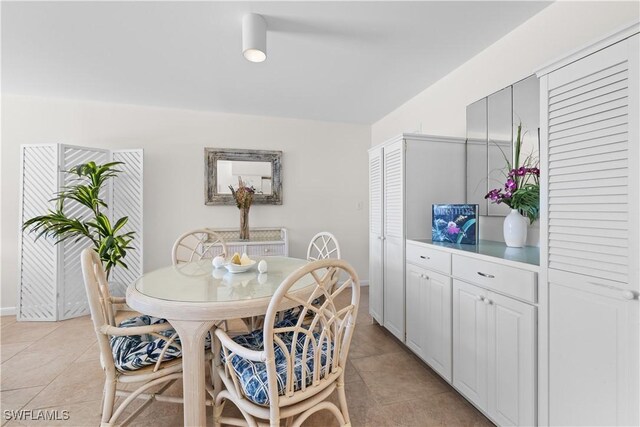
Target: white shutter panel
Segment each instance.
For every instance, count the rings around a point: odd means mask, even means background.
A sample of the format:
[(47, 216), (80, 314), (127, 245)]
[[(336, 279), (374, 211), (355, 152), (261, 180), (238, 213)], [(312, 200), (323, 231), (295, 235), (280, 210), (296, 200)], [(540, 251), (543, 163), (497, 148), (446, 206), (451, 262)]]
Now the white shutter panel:
[(377, 149), (369, 153), (369, 171), (370, 193), (370, 232), (379, 236), (382, 236), (382, 162), (381, 149)]
[(627, 283), (629, 279), (629, 233), (635, 225), (629, 222), (629, 86), (628, 53), (623, 42), (549, 74), (548, 104), (549, 178), (548, 204), (549, 208), (548, 262), (549, 268)]
[[(82, 272), (80, 254), (86, 247), (92, 247), (92, 243), (85, 238), (77, 240), (71, 238), (56, 246), (61, 250), (60, 257), (61, 268), (59, 278), (60, 282), (58, 299), (59, 311), (58, 319), (66, 319), (88, 314), (89, 310)], [(61, 181), (64, 187), (75, 183), (76, 176), (65, 172), (78, 165), (92, 161), (99, 165), (108, 162), (108, 151), (106, 150), (64, 145), (60, 145), (60, 151)], [(89, 209), (72, 200), (67, 200), (65, 204), (65, 211), (68, 216), (73, 217), (81, 216), (87, 218), (93, 215)], [(109, 204), (109, 190), (105, 188), (100, 196)]]
[[(17, 305), (17, 320), (42, 321), (53, 321), (57, 320), (56, 296), (57, 292), (57, 248), (53, 243), (53, 239), (43, 237), (35, 241), (36, 234), (22, 231), (20, 238), (20, 284)], [(37, 146), (23, 146), (21, 152), (21, 182), (22, 186), (20, 210), (20, 223), (37, 216), (45, 214), (48, 210), (55, 208), (55, 203), (49, 201), (57, 190), (58, 154), (56, 144)]]
[[(125, 287), (142, 275), (143, 267), (143, 149), (135, 150), (119, 150), (111, 152), (113, 161), (124, 162), (116, 168), (122, 171), (113, 181), (113, 194), (111, 203), (112, 215), (111, 220), (113, 224), (121, 217), (128, 216), (128, 221), (121, 231), (125, 232), (134, 231), (135, 235), (131, 245), (133, 249), (128, 250), (123, 260), (129, 268), (125, 269), (119, 266), (114, 268), (111, 274), (110, 283), (122, 286), (120, 292), (124, 291)], [(115, 288), (111, 292), (119, 291)]]
[(384, 233), (385, 237), (397, 237), (404, 238), (404, 213), (403, 209), (404, 203), (404, 139), (384, 147)]

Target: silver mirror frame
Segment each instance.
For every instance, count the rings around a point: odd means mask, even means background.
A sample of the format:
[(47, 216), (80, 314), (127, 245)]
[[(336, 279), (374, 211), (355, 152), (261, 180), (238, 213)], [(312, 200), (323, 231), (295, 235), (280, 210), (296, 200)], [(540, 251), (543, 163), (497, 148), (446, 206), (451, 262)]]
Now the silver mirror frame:
[(212, 148), (207, 147), (204, 152), (205, 164), (205, 205), (235, 205), (235, 201), (231, 194), (221, 194), (217, 192), (217, 160), (270, 162), (272, 173), (272, 193), (267, 195), (265, 194), (255, 194), (253, 198), (253, 204), (282, 205), (282, 181), (281, 177), (282, 159), (282, 151), (239, 149), (234, 149)]

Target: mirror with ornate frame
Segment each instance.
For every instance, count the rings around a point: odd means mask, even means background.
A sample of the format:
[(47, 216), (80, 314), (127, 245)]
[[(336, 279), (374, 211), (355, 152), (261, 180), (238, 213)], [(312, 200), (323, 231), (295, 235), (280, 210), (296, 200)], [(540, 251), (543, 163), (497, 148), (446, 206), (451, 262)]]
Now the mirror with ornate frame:
[(235, 205), (229, 186), (237, 188), (239, 179), (256, 189), (252, 204), (265, 204), (282, 205), (282, 197), (281, 164), (282, 151), (235, 149), (205, 148), (205, 205)]

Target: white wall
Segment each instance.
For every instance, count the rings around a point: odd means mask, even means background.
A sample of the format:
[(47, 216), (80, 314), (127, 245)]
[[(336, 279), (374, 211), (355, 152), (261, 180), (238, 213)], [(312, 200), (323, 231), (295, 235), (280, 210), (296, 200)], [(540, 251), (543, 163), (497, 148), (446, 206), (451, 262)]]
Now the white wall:
[[(539, 68), (624, 26), (639, 21), (640, 5), (637, 1), (625, 2), (557, 2), (549, 6), (485, 50), (372, 125), (372, 146), (403, 132), (419, 132), (437, 135), (464, 137), (466, 124), (465, 111), (467, 105), (533, 73)], [(482, 217), (480, 223), (480, 238), (502, 241), (502, 218)], [(536, 226), (529, 231), (529, 244), (537, 244), (539, 232)]]
[[(2, 164), (1, 174), (2, 210), (0, 306), (4, 308), (15, 306), (18, 277), (18, 246), (19, 144), (63, 142), (71, 144), (112, 148), (141, 148), (145, 149), (144, 202), (144, 266), (146, 271), (170, 264), (170, 250), (173, 242), (180, 233), (196, 227), (239, 227), (239, 214), (236, 206), (204, 206), (204, 147), (282, 150), (283, 206), (253, 205), (250, 214), (250, 226), (286, 226), (290, 231), (290, 255), (304, 258), (309, 240), (318, 230), (332, 231), (339, 239), (344, 258), (354, 265), (362, 280), (368, 277), (368, 214), (367, 149), (371, 139), (369, 126), (255, 116), (251, 116), (17, 96), (2, 96)], [(357, 202), (364, 202), (364, 208), (357, 210)]]

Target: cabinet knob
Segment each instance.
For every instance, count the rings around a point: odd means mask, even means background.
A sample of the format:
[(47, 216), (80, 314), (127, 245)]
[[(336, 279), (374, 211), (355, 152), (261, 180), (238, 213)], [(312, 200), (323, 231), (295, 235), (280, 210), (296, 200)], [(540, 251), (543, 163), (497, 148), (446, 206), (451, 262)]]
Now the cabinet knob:
[(269, 248), (265, 248), (264, 251), (265, 253), (269, 253), (270, 251), (270, 249)]
[(624, 299), (630, 300), (634, 300), (636, 296), (634, 292), (629, 290), (624, 290), (626, 291), (622, 291), (622, 295)]
[(483, 301), (484, 297), (483, 299), (483, 296), (478, 295), (474, 298), (478, 301)]
[(492, 301), (487, 298), (486, 298), (482, 301), (484, 301), (485, 305), (491, 305), (492, 303)]
[(427, 256), (422, 256), (421, 254), (420, 258), (423, 259), (429, 260), (431, 258)]

